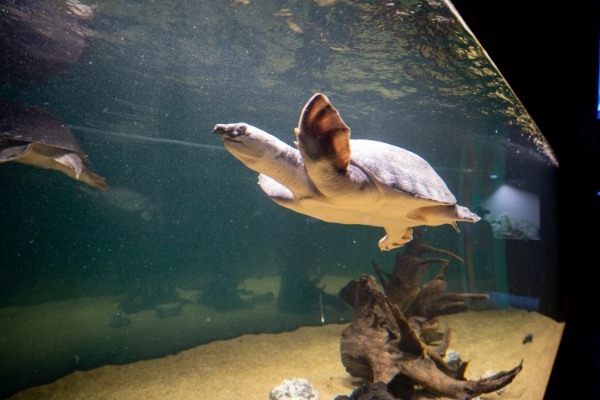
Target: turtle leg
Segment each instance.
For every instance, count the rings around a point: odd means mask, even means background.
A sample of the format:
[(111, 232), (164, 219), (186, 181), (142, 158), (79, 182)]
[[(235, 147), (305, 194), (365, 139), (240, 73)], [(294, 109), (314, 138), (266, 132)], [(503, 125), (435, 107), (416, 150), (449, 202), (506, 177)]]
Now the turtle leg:
[(385, 227), (386, 234), (379, 242), (379, 246), (382, 251), (388, 251), (402, 246), (413, 239), (413, 229), (410, 227)]

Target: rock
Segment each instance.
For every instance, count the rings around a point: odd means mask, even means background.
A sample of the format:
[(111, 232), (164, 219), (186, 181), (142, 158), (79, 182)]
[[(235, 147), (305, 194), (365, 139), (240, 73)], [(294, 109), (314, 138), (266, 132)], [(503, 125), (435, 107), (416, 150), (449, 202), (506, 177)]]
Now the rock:
[(131, 288), (128, 295), (120, 302), (118, 307), (120, 311), (131, 314), (146, 310), (152, 310), (163, 304), (174, 303), (180, 303), (180, 300), (175, 289), (175, 284), (158, 279), (154, 281), (149, 280), (137, 281), (135, 286)]
[(273, 291), (272, 291), (261, 294), (258, 294), (251, 297), (250, 300), (251, 304), (264, 304), (273, 302), (275, 299), (275, 295)]
[(459, 353), (456, 351), (452, 349), (448, 349), (444, 358), (444, 362), (453, 368), (459, 368), (462, 363), (462, 361)]
[(314, 389), (312, 385), (308, 380), (300, 378), (296, 378), (289, 380), (284, 380), (281, 385), (270, 391), (269, 400), (319, 400), (319, 395), (318, 391)]
[(127, 313), (123, 312), (120, 311), (111, 316), (110, 320), (109, 325), (112, 328), (118, 328), (131, 324), (131, 321), (128, 316)]
[(162, 318), (171, 317), (179, 315), (183, 312), (183, 309), (181, 303), (171, 302), (172, 303), (167, 303), (156, 306), (155, 311), (157, 317)]

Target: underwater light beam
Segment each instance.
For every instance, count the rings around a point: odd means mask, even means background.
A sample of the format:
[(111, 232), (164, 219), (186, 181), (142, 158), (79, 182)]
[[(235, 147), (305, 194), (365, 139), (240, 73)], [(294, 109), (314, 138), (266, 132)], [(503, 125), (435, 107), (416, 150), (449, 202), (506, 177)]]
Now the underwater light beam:
[(70, 129), (87, 133), (102, 134), (117, 137), (125, 138), (133, 140), (179, 145), (188, 147), (203, 148), (212, 150), (225, 151), (225, 148), (218, 146), (190, 142), (172, 139), (157, 138), (119, 132), (110, 131), (73, 125), (69, 125)]

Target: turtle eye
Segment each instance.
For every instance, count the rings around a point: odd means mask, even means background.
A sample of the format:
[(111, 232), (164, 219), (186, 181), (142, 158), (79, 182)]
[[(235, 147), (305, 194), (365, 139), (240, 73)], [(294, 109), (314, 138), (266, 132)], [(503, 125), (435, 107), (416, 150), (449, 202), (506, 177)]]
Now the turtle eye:
[(246, 130), (246, 126), (244, 125), (239, 125), (241, 126), (237, 127), (236, 132), (238, 135), (242, 135), (245, 134)]

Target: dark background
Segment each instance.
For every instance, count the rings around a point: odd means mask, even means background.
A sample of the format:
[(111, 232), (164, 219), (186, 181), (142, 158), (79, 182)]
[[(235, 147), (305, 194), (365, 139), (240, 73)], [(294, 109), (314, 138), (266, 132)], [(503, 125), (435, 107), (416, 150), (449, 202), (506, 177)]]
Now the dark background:
[(533, 0), (504, 0), (500, 1), (454, 0), (453, 4), (496, 64), (557, 153), (560, 165), (558, 179), (559, 241), (560, 289), (564, 299), (562, 306), (567, 323), (545, 399), (600, 398), (600, 329), (598, 319), (597, 281), (593, 280), (599, 266), (597, 253), (599, 236), (596, 230), (600, 212), (600, 166), (598, 141), (599, 131), (596, 113), (598, 90), (598, 29), (599, 1), (585, 0), (574, 3), (557, 3)]

